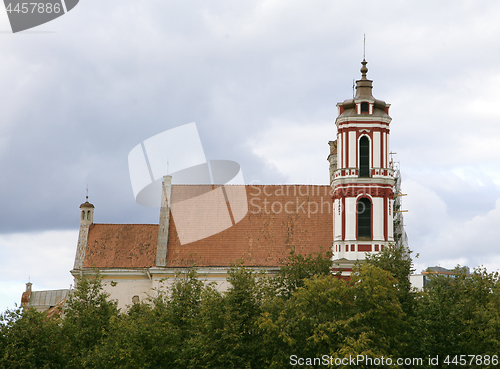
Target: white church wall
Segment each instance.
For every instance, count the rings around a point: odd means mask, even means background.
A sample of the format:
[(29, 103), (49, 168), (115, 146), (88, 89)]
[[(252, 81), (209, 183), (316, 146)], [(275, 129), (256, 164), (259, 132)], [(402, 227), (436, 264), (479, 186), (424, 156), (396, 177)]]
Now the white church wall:
[(124, 279), (118, 278), (105, 278), (103, 281), (103, 287), (104, 291), (110, 294), (110, 300), (118, 300), (118, 308), (123, 311), (127, 310), (127, 306), (133, 303), (132, 299), (135, 295), (139, 297), (139, 301), (143, 301), (148, 298), (148, 294), (152, 291), (153, 285), (152, 281), (148, 279), (144, 279), (128, 278)]
[[(128, 270), (124, 270), (117, 272), (112, 270), (107, 276), (105, 271), (100, 271), (103, 278), (103, 290), (110, 294), (109, 299), (118, 301), (118, 309), (125, 313), (132, 304), (134, 296), (138, 296), (138, 302), (148, 301), (148, 299), (157, 295), (159, 291), (168, 292), (174, 283), (183, 278), (187, 274), (189, 270), (163, 270), (163, 274), (153, 275), (157, 270), (153, 267), (147, 271), (143, 270), (139, 271)], [(227, 268), (199, 268), (197, 271), (198, 277), (205, 285), (212, 284), (218, 292), (226, 292), (231, 285), (227, 279), (229, 275)], [(277, 268), (253, 268), (257, 276), (261, 271), (266, 275), (271, 275), (277, 273)]]

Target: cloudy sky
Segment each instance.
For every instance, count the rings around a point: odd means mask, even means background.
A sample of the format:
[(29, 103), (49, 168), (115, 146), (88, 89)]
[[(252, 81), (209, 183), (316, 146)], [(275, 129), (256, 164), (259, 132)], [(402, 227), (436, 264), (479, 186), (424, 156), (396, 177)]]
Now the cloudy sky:
[(127, 155), (137, 144), (163, 131), (195, 121), (207, 159), (229, 159), (240, 163), (246, 182), (328, 184), (328, 141), (335, 139), (336, 103), (352, 97), (352, 81), (359, 78), (365, 32), (369, 79), (374, 80), (374, 96), (391, 104), (391, 148), (400, 163), (403, 183), (406, 228), (411, 249), (420, 254), (415, 266), (419, 271), (428, 266), (484, 265), (490, 271), (500, 268), (499, 244), (494, 232), (500, 225), (500, 22), (500, 3), (493, 1), (345, 1), (323, 0), (297, 1), (261, 0), (244, 1), (82, 0), (71, 12), (47, 24), (13, 35), (5, 10), (0, 8), (0, 312), (18, 302), (29, 278), (35, 290), (69, 288), (79, 226), (79, 206), (84, 200), (88, 184), (90, 201), (96, 206), (94, 221), (100, 223), (158, 223), (158, 209), (141, 207), (135, 203), (128, 171)]

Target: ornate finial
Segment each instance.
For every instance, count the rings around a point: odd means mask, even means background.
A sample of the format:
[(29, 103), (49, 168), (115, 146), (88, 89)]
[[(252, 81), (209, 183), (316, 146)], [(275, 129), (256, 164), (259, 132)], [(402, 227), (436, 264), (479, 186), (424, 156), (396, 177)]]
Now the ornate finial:
[(367, 79), (366, 76), (367, 71), (368, 73), (368, 68), (366, 66), (367, 63), (365, 59), (363, 59), (362, 63), (361, 61), (362, 66), (360, 70), (362, 74), (362, 79), (365, 80)]
[(88, 201), (88, 185), (87, 183), (86, 190), (86, 201)]
[(367, 78), (367, 75), (368, 69), (366, 66), (367, 62), (364, 58), (362, 62), (361, 61), (362, 66), (360, 70), (362, 74), (362, 75), (361, 79), (357, 80), (356, 83), (356, 94), (355, 98), (359, 98), (362, 96), (366, 98), (370, 98), (373, 99), (372, 92), (372, 81)]

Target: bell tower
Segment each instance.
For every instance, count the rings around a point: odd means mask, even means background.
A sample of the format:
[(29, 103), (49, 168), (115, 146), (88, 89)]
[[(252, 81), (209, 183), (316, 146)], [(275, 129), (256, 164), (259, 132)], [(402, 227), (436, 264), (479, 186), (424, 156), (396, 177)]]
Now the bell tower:
[(356, 81), (356, 93), (354, 97), (337, 104), (338, 116), (336, 120), (337, 132), (337, 141), (330, 142), (331, 152), (329, 157), (330, 165), (330, 183), (333, 189), (334, 226), (333, 251), (333, 263), (334, 271), (339, 271), (348, 277), (356, 260), (364, 260), (367, 254), (379, 252), (393, 242), (393, 201), (394, 171), (389, 164), (389, 126), (392, 118), (388, 115), (390, 105), (372, 96), (373, 81), (367, 79), (367, 62), (362, 60), (361, 79)]

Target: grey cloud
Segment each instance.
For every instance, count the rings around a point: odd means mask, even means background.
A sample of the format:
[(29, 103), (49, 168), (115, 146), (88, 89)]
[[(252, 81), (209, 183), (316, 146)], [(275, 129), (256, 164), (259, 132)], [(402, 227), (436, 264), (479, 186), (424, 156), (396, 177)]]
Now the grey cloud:
[[(477, 164), (478, 157), (464, 154), (464, 150), (481, 151), (480, 143), (471, 148), (468, 134), (478, 138), (498, 135), (498, 117), (494, 112), (484, 117), (463, 107), (469, 101), (483, 102), (485, 93), (472, 82), (478, 78), (486, 89), (489, 78), (497, 78), (497, 48), (499, 3), (416, 2), (409, 4), (389, 0), (384, 6), (367, 0), (355, 3), (325, 0), (299, 3), (264, 1), (148, 1), (112, 0), (101, 2), (81, 2), (70, 13), (38, 28), (55, 33), (0, 34), (0, 48), (4, 56), (0, 68), (0, 205), (0, 233), (78, 228), (78, 205), (85, 201), (85, 186), (89, 185), (90, 199), (96, 206), (95, 221), (114, 223), (157, 223), (158, 210), (143, 208), (135, 203), (128, 172), (127, 155), (134, 146), (157, 133), (190, 122), (196, 121), (207, 159), (231, 160), (240, 163), (246, 182), (285, 183), (290, 174), (279, 172), (271, 162), (254, 154), (249, 144), (277, 120), (304, 123), (332, 121), (332, 129), (324, 135), (324, 147), (284, 146), (298, 160), (317, 150), (319, 156), (328, 156), (328, 141), (334, 139), (335, 104), (351, 96), (353, 79), (359, 78), (363, 33), (367, 33), (366, 58), (376, 97), (393, 104), (391, 146), (398, 154), (404, 179), (419, 176), (419, 164), (447, 171), (457, 166)], [(451, 211), (446, 215), (452, 223), (490, 210), (499, 190), (491, 184), (483, 188), (462, 187), (459, 192), (440, 190), (439, 196), (451, 210), (457, 197), (466, 198), (473, 213)], [(411, 246), (419, 252), (426, 240), (414, 234), (423, 220), (409, 217), (407, 222)], [(494, 102), (497, 92), (489, 88), (487, 97)], [(471, 132), (470, 126), (479, 126), (484, 130)], [(282, 134), (272, 138), (280, 142)]]

